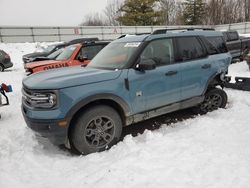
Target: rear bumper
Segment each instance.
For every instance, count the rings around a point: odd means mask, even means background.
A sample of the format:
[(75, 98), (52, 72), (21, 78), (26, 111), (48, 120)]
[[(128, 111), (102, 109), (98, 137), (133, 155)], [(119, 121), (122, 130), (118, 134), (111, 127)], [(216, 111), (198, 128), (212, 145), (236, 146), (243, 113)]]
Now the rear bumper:
[(13, 63), (11, 62), (7, 62), (3, 64), (4, 68), (6, 69), (12, 67), (13, 67)]
[(55, 145), (60, 145), (65, 144), (67, 137), (67, 127), (60, 127), (58, 124), (59, 120), (54, 120), (34, 119), (27, 117), (26, 112), (25, 114), (25, 109), (22, 107), (23, 116), (26, 122), (27, 126), (35, 132), (38, 139), (39, 139), (39, 137), (48, 139), (49, 141)]

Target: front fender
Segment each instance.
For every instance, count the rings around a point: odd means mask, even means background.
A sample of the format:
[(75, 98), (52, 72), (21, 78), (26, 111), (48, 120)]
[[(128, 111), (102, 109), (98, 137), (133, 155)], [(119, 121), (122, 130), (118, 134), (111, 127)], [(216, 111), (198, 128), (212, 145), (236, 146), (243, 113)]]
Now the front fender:
[(120, 106), (124, 113), (125, 117), (126, 117), (130, 116), (131, 112), (129, 105), (120, 97), (113, 94), (107, 93), (101, 93), (103, 94), (98, 94), (91, 96), (88, 97), (83, 99), (76, 104), (70, 109), (66, 115), (67, 119), (68, 119), (71, 121), (74, 115), (81, 109), (85, 106), (93, 102), (100, 100), (109, 100), (116, 103), (116, 104)]

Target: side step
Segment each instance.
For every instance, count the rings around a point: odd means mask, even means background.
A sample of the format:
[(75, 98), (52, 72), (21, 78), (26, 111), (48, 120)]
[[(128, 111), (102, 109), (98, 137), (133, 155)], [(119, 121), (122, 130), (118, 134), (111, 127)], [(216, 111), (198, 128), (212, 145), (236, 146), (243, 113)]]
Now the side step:
[(250, 91), (250, 78), (244, 77), (235, 77), (235, 81), (237, 82), (233, 83), (226, 82), (224, 86), (227, 88), (238, 89), (236, 90)]

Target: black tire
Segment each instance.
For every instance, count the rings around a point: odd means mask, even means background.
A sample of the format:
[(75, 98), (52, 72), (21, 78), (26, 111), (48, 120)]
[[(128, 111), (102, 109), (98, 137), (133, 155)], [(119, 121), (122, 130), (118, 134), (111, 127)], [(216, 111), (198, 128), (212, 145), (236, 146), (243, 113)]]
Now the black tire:
[(73, 152), (79, 154), (84, 154), (85, 155), (91, 153), (102, 151), (108, 149), (119, 141), (122, 133), (122, 123), (119, 113), (111, 107), (103, 105), (100, 105), (89, 108), (82, 113), (76, 120), (71, 130), (69, 135), (69, 139), (71, 146)]
[(4, 72), (4, 67), (1, 63), (0, 66), (0, 72)]
[(215, 88), (208, 90), (206, 94), (205, 93), (205, 98), (203, 102), (197, 107), (195, 108), (195, 112), (199, 113), (200, 114), (205, 114), (212, 111), (217, 110), (219, 108), (225, 108), (225, 107), (227, 103), (228, 98), (226, 92), (223, 90), (218, 88)]

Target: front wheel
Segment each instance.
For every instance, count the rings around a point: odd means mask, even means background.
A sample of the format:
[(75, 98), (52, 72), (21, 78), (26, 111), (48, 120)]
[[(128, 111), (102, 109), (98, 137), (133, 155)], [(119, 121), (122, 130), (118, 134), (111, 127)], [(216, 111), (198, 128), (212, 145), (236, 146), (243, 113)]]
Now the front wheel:
[(218, 109), (219, 108), (225, 108), (225, 107), (227, 103), (227, 95), (225, 91), (221, 89), (217, 88), (214, 88), (210, 90), (205, 94), (205, 98), (204, 100), (196, 109), (196, 111), (200, 114), (207, 114), (205, 113), (210, 112)]
[(87, 154), (102, 151), (109, 148), (118, 142), (120, 139), (122, 131), (122, 122), (119, 114), (112, 107), (101, 105), (92, 107), (84, 111), (78, 118), (75, 122), (70, 132), (69, 139), (73, 151), (79, 154)]

